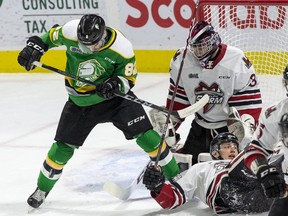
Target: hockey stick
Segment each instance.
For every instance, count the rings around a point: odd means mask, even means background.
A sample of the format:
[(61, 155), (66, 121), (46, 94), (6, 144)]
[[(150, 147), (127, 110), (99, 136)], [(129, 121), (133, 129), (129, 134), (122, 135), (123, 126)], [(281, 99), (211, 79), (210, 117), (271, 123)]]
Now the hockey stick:
[[(103, 188), (103, 190), (107, 192), (117, 198), (121, 200), (127, 200), (142, 182), (146, 168), (154, 163), (150, 160), (137, 177), (133, 180), (129, 186), (125, 188), (117, 184), (112, 181), (108, 181), (104, 183)], [(183, 170), (182, 169), (182, 173), (186, 171), (184, 170), (188, 170), (188, 168), (192, 166), (192, 155), (189, 155), (181, 154), (174, 152), (176, 153), (173, 153), (175, 158), (177, 162), (188, 165), (186, 166), (188, 167)]]
[(158, 149), (157, 154), (155, 161), (154, 168), (157, 169), (158, 169), (158, 165), (162, 151), (163, 144), (165, 139), (166, 131), (167, 131), (170, 120), (170, 116), (173, 112), (173, 108), (176, 95), (178, 86), (180, 81), (180, 76), (181, 78), (182, 71), (184, 64), (184, 59), (185, 59), (189, 43), (191, 37), (192, 29), (196, 19), (196, 13), (198, 5), (198, 1), (197, 0), (196, 8), (193, 14), (194, 18), (193, 16), (189, 29), (189, 33), (188, 36), (186, 40), (186, 44), (183, 53), (182, 58), (178, 72), (177, 78), (176, 81), (174, 88), (173, 94), (171, 98), (169, 107), (167, 115), (165, 125), (164, 123), (163, 127), (160, 144)]
[(132, 182), (128, 187), (124, 188), (120, 186), (112, 181), (107, 181), (103, 186), (103, 190), (107, 192), (115, 197), (122, 200), (126, 200), (130, 197), (133, 192), (139, 185), (142, 181), (144, 174), (145, 171), (148, 166), (152, 164), (152, 162), (150, 159), (149, 162), (147, 164), (138, 176)]
[[(124, 188), (117, 184), (112, 181), (106, 181), (103, 187), (103, 190), (118, 198), (122, 200), (127, 200), (133, 192), (139, 185), (141, 182), (143, 178), (144, 173), (147, 167), (148, 166), (152, 164), (153, 162), (150, 160), (147, 165), (146, 165), (142, 171), (132, 182), (128, 187)], [(194, 111), (196, 112), (206, 105), (207, 101), (202, 100), (203, 98), (207, 96), (207, 100), (209, 100), (209, 96), (208, 95), (204, 95), (204, 97), (200, 100), (191, 106), (193, 106), (195, 107)], [(191, 115), (194, 113), (190, 113)]]
[[(33, 65), (34, 65), (38, 67), (44, 68), (70, 78), (77, 81), (81, 81), (82, 82), (96, 87), (97, 90), (97, 84), (89, 80), (80, 77), (61, 70), (45, 64), (39, 62), (34, 60)], [(121, 92), (116, 92), (118, 93), (114, 93), (115, 95), (131, 101), (140, 104), (144, 105), (149, 107), (163, 112), (168, 113), (169, 111), (165, 108), (143, 100)], [(186, 117), (191, 115), (197, 111), (198, 111), (198, 107), (193, 105), (188, 107), (181, 110), (173, 111), (174, 112), (170, 113), (178, 118), (186, 118)], [(205, 103), (204, 105), (208, 102), (209, 98), (208, 94), (203, 96), (200, 101), (198, 102)]]

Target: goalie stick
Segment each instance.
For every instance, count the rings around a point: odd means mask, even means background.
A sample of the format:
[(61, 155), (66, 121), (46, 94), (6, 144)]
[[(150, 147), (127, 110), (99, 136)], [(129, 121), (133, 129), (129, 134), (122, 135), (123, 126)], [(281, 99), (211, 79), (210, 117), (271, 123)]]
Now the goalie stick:
[(166, 121), (163, 127), (161, 138), (160, 145), (158, 149), (154, 167), (157, 171), (158, 168), (158, 164), (160, 159), (160, 157), (162, 150), (163, 145), (165, 138), (166, 131), (167, 131), (170, 119), (170, 115), (174, 114), (173, 113), (173, 109), (175, 98), (176, 98), (177, 90), (180, 80), (184, 64), (184, 60), (186, 56), (189, 43), (192, 33), (193, 26), (196, 20), (196, 14), (198, 6), (199, 1), (200, 0), (196, 1), (196, 6), (194, 11), (193, 12), (193, 17), (189, 28), (189, 32), (188, 36), (186, 40), (186, 45), (183, 52), (182, 58), (178, 72), (178, 73), (175, 84), (172, 97), (171, 96), (170, 102), (169, 109), (168, 109)]
[[(206, 104), (209, 100), (209, 96), (206, 94), (196, 103), (188, 107), (181, 110), (173, 111), (171, 114), (181, 119), (191, 115), (196, 112)], [(96, 87), (96, 91), (97, 90), (97, 86), (98, 85), (93, 82), (66, 72), (48, 65), (41, 63), (37, 61), (34, 61), (33, 64), (34, 65), (38, 67), (41, 67), (46, 69), (57, 73), (70, 78), (77, 81), (81, 81), (82, 82)], [(115, 95), (131, 101), (140, 104), (156, 109), (163, 112), (168, 113), (169, 111), (165, 108), (151, 103), (143, 100), (121, 92), (116, 92), (118, 93), (114, 93)], [(198, 110), (198, 105), (201, 106)]]

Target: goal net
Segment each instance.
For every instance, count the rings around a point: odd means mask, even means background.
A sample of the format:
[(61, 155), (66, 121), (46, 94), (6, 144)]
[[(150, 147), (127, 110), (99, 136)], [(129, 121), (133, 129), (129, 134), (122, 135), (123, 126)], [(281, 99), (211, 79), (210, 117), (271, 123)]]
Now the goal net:
[(283, 71), (288, 62), (288, 0), (284, 1), (274, 0), (210, 0), (199, 0), (196, 20), (204, 20), (212, 24), (221, 37), (223, 43), (237, 47), (244, 51), (246, 55), (253, 64), (260, 81), (260, 87), (262, 92), (263, 104), (264, 108), (272, 103), (285, 97), (285, 92), (282, 83), (282, 77)]

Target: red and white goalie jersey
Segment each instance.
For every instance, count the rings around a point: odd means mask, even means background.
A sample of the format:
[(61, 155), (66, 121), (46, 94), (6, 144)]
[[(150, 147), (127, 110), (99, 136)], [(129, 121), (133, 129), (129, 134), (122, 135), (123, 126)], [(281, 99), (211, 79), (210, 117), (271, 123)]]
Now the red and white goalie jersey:
[[(226, 121), (229, 113), (229, 107), (235, 107), (241, 116), (244, 113), (252, 115), (257, 123), (260, 114), (262, 105), (261, 95), (256, 74), (255, 74), (253, 66), (240, 49), (222, 44), (221, 43), (220, 51), (215, 59), (207, 64), (205, 68), (201, 67), (198, 60), (195, 59), (191, 52), (187, 51), (187, 54), (185, 58), (181, 76), (179, 83), (175, 100), (173, 110), (179, 110), (197, 102), (203, 95), (208, 94), (210, 98), (209, 102), (201, 110), (196, 113), (196, 122), (202, 127), (210, 129), (223, 127), (227, 125)], [(170, 63), (170, 87), (166, 107), (169, 107), (173, 93), (183, 55), (184, 48), (180, 48), (176, 53)]]

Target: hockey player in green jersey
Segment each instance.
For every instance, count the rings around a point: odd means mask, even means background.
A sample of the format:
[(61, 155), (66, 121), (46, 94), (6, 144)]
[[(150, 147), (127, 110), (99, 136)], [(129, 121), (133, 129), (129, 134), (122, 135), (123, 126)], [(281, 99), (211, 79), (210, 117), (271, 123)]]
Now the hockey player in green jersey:
[[(97, 89), (93, 86), (65, 77), (65, 83), (69, 98), (63, 109), (55, 136), (55, 141), (52, 145), (43, 164), (38, 177), (37, 187), (34, 193), (29, 197), (27, 201), (30, 206), (37, 209), (44, 201), (46, 197), (62, 174), (63, 168), (72, 156), (75, 150), (82, 146), (89, 133), (96, 125), (101, 123), (110, 122), (124, 133), (126, 139), (136, 139), (137, 144), (146, 152), (147, 152), (152, 160), (156, 158), (161, 139), (157, 132), (154, 131), (149, 119), (141, 105), (119, 97), (115, 97), (114, 92), (120, 92), (136, 97), (130, 89), (134, 86), (137, 75), (135, 58), (132, 45), (123, 35), (122, 33), (110, 27), (106, 26), (102, 17), (93, 14), (89, 14), (84, 16), (79, 20), (73, 20), (62, 26), (56, 25), (45, 34), (40, 37), (34, 35), (28, 39), (26, 47), (19, 53), (18, 60), (19, 64), (25, 67), (27, 71), (31, 70), (36, 66), (32, 65), (34, 61), (39, 61), (42, 55), (51, 48), (64, 45), (67, 48), (66, 53), (67, 58), (66, 67), (67, 73), (84, 78), (97, 84)], [(168, 148), (164, 141), (161, 153), (159, 163), (165, 174), (166, 178), (172, 178), (178, 174), (179, 170), (177, 163)]]

